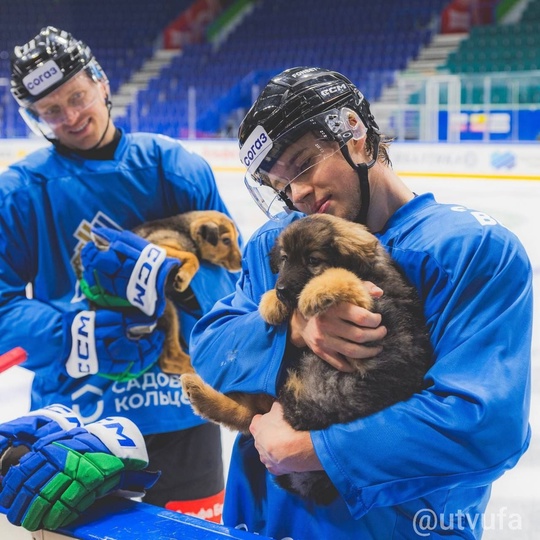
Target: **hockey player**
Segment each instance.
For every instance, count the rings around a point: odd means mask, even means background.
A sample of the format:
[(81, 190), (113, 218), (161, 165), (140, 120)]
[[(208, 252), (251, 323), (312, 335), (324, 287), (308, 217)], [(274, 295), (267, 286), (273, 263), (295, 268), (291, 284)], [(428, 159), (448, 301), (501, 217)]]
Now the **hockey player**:
[[(224, 299), (195, 326), (192, 337), (194, 367), (206, 381), (222, 392), (266, 393), (278, 397), (283, 371), (294, 362), (303, 347), (308, 347), (341, 371), (378, 353), (365, 344), (383, 337), (385, 330), (375, 315), (353, 305), (342, 304), (306, 321), (296, 312), (288, 323), (275, 328), (265, 323), (256, 309), (262, 294), (276, 285), (266, 257), (281, 229), (304, 214), (325, 213), (364, 223), (376, 234), (418, 290), (424, 305), (435, 356), (433, 366), (425, 377), (426, 391), (366, 418), (314, 432), (295, 432), (283, 419), (281, 407), (276, 403), (268, 414), (255, 416), (250, 428), (253, 437), (240, 436), (235, 443), (226, 490), (224, 523), (274, 538), (299, 540), (330, 538), (334, 540), (442, 537), (479, 538), (492, 482), (514, 465), (528, 446), (530, 435), (528, 424), (532, 313), (532, 270), (526, 254), (518, 239), (492, 217), (461, 205), (438, 204), (431, 193), (415, 195), (392, 170), (388, 156), (388, 141), (382, 136), (363, 95), (347, 78), (335, 72), (313, 67), (287, 69), (267, 84), (239, 127), (242, 162), (247, 166), (246, 184), (258, 205), (272, 220), (255, 233), (245, 248), (243, 270), (235, 294)], [(280, 489), (272, 477), (289, 472), (325, 469), (341, 496), (328, 506), (318, 506)]]
[[(209, 165), (200, 157), (189, 152), (176, 140), (152, 134), (128, 134), (116, 128), (112, 119), (108, 80), (89, 47), (65, 31), (47, 27), (26, 44), (15, 48), (12, 63), (11, 90), (27, 123), (52, 143), (9, 167), (0, 177), (0, 353), (21, 345), (29, 355), (24, 367), (35, 373), (31, 391), (32, 411), (57, 402), (74, 409), (86, 424), (114, 414), (132, 419), (145, 436), (151, 469), (163, 471), (160, 479), (144, 500), (162, 506), (172, 502), (216, 497), (211, 506), (219, 507), (224, 484), (219, 427), (201, 420), (182, 396), (178, 377), (162, 373), (156, 363), (163, 341), (163, 331), (154, 329), (159, 311), (146, 315), (136, 309), (123, 311), (104, 309), (89, 313), (88, 305), (78, 289), (74, 267), (82, 246), (89, 240), (92, 227), (116, 239), (109, 250), (95, 260), (92, 272), (107, 274), (114, 259), (116, 276), (104, 276), (111, 279), (128, 277), (147, 242), (136, 243), (122, 231), (146, 221), (187, 211), (211, 209), (229, 213), (220, 197)], [(203, 264), (191, 285), (196, 299), (179, 311), (185, 343), (195, 321), (221, 297), (233, 291), (236, 276), (211, 264)], [(174, 261), (166, 259), (152, 268), (157, 281), (153, 291), (159, 307), (164, 305), (163, 285)], [(93, 361), (99, 373), (90, 376), (84, 371), (85, 361)], [(150, 332), (136, 336), (130, 330), (144, 327)], [(31, 298), (25, 292), (28, 284), (33, 285)]]
[[(306, 345), (341, 371), (378, 353), (367, 343), (384, 338), (385, 329), (377, 315), (344, 303), (328, 310), (326, 314), (305, 321), (296, 313), (287, 324), (274, 328), (263, 321), (257, 310), (261, 295), (275, 286), (276, 278), (269, 267), (267, 255), (280, 231), (290, 222), (317, 211), (363, 222), (374, 231), (418, 290), (424, 305), (434, 351), (434, 364), (425, 377), (425, 391), (363, 419), (313, 432), (296, 432), (284, 422), (279, 405), (252, 420), (251, 437), (241, 436), (235, 442), (227, 486), (223, 523), (277, 539), (322, 539), (481, 538), (482, 514), (488, 504), (491, 483), (516, 464), (530, 442), (529, 409), (532, 318), (532, 271), (527, 255), (516, 237), (489, 215), (458, 205), (437, 204), (432, 194), (415, 195), (390, 168), (387, 145), (361, 92), (343, 75), (320, 68), (292, 68), (271, 79), (240, 126), (241, 158), (248, 168), (246, 182), (258, 205), (273, 219), (254, 234), (245, 249), (243, 271), (234, 294), (222, 300), (195, 325), (192, 335), (192, 357), (197, 371), (219, 391), (262, 392), (277, 396), (283, 373)], [(339, 492), (339, 499), (327, 506), (319, 506), (280, 489), (272, 478), (278, 473), (325, 469)], [(39, 497), (44, 490), (58, 498), (63, 488), (49, 489), (51, 482), (37, 487), (22, 462), (6, 475), (0, 495), (0, 504), (8, 503), (17, 523), (45, 512), (27, 500), (12, 500), (11, 492), (27, 488)], [(17, 431), (0, 425), (0, 432), (6, 439), (17, 440)], [(28, 453), (42, 459), (39, 447)], [(55, 511), (51, 503), (44, 505), (49, 512)], [(374, 283), (373, 295), (381, 294)]]

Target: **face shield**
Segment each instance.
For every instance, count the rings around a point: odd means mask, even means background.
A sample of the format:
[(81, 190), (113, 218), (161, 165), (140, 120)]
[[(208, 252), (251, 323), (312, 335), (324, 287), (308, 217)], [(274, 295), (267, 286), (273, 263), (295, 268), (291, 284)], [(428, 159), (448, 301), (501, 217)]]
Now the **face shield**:
[(288, 213), (295, 209), (290, 197), (290, 184), (299, 178), (310, 173), (323, 161), (337, 153), (352, 139), (358, 140), (366, 135), (366, 128), (356, 113), (347, 107), (325, 111), (304, 121), (272, 140), (262, 126), (257, 126), (243, 146), (240, 153), (241, 160), (247, 167), (244, 182), (255, 202), (270, 219), (277, 220), (284, 217), (283, 212)]
[[(100, 99), (99, 79), (94, 75), (93, 67), (89, 64), (83, 71), (43, 98), (37, 101), (30, 107), (20, 107), (19, 112), (25, 122), (36, 135), (43, 135), (48, 139), (55, 139), (54, 130), (66, 122), (74, 115), (78, 115), (93, 106)], [(53, 99), (61, 93), (62, 98), (57, 101)], [(44, 104), (42, 100), (46, 100)]]

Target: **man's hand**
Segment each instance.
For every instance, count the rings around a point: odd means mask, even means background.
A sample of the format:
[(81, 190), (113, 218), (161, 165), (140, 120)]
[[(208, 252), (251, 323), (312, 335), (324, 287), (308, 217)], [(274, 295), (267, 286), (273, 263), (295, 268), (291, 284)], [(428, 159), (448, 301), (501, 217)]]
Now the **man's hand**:
[(142, 435), (136, 426), (127, 418), (113, 417), (83, 427), (75, 413), (65, 406), (57, 405), (37, 411), (19, 419), (0, 425), (0, 455), (2, 463), (2, 480), (0, 492), (0, 503), (7, 511), (7, 517), (10, 522), (32, 531), (42, 528), (55, 529), (73, 521), (99, 497), (119, 490), (132, 496), (140, 495), (155, 483), (160, 474), (144, 471), (148, 464), (148, 458)]
[(275, 475), (280, 475), (295, 472), (302, 472), (318, 470), (322, 470), (321, 464), (315, 453), (309, 431), (296, 431), (284, 420), (282, 406), (275, 401), (270, 411), (263, 415), (255, 415), (250, 426), (250, 431), (254, 438), (256, 448), (259, 453), (261, 462), (265, 465), (269, 472)]
[[(300, 347), (308, 347), (318, 356), (340, 371), (347, 372), (354, 372), (353, 364), (359, 361), (374, 357), (381, 352), (381, 347), (365, 345), (371, 342), (382, 340), (387, 332), (386, 327), (381, 326), (381, 315), (352, 304), (343, 303), (331, 307), (326, 311), (309, 319), (305, 318), (295, 309), (290, 321), (290, 339), (293, 345)], [(380, 288), (366, 281), (369, 288), (370, 295), (376, 298), (382, 296), (383, 292)]]
[(168, 257), (164, 249), (149, 242), (129, 231), (122, 231), (106, 228), (94, 228), (92, 231), (93, 241), (88, 242), (81, 251), (81, 263), (83, 267), (81, 288), (89, 300), (101, 306), (118, 306), (118, 299), (126, 301), (147, 315), (161, 317), (165, 308), (165, 285), (170, 271), (180, 266), (179, 260)]
[(101, 309), (94, 311), (84, 311), (67, 315), (65, 321), (65, 335), (70, 337), (70, 349), (67, 353), (66, 370), (70, 377), (79, 378), (88, 375), (97, 374), (113, 380), (126, 381), (137, 378), (156, 363), (162, 351), (165, 335), (163, 330), (157, 328), (157, 317), (149, 317), (130, 307), (125, 311)]

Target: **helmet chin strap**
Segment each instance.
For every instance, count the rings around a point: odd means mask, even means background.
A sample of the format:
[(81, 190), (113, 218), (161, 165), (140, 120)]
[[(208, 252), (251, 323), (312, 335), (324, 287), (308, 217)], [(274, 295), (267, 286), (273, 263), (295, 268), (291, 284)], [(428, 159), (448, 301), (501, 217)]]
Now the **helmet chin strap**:
[(370, 202), (370, 188), (368, 174), (369, 169), (376, 163), (378, 155), (379, 141), (379, 136), (375, 134), (373, 153), (372, 159), (367, 163), (363, 163), (355, 164), (350, 155), (347, 145), (344, 145), (341, 149), (342, 154), (351, 167), (356, 171), (359, 179), (360, 195), (360, 208), (355, 221), (366, 226)]
[(106, 126), (98, 142), (91, 148), (88, 150), (91, 151), (97, 149), (101, 144), (105, 137), (108, 131), (110, 125), (111, 119), (111, 115), (112, 103), (110, 99), (108, 93), (105, 99), (105, 103), (108, 110), (108, 118)]

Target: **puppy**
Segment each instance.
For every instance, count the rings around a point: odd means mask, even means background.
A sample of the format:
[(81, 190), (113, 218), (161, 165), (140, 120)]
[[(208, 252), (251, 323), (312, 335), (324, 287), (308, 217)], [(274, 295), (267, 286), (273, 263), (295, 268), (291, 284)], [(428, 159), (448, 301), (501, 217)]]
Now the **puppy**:
[[(279, 273), (275, 288), (263, 295), (259, 307), (260, 314), (271, 325), (285, 324), (295, 308), (308, 319), (342, 302), (349, 302), (382, 314), (382, 322), (389, 330), (382, 343), (383, 351), (371, 360), (357, 360), (353, 374), (339, 371), (307, 349), (290, 363), (286, 380), (278, 395), (287, 422), (297, 430), (320, 430), (336, 423), (345, 423), (371, 414), (422, 391), (424, 375), (431, 364), (432, 352), (420, 302), (415, 291), (379, 242), (365, 227), (328, 215), (313, 215), (294, 222), (281, 233), (270, 255), (272, 270)], [(224, 395), (215, 391), (194, 373), (181, 377), (184, 391), (189, 397), (193, 407), (201, 416), (247, 434), (252, 416), (269, 410), (274, 399), (270, 396), (235, 393)], [(282, 475), (275, 479), (285, 489), (320, 504), (329, 504), (337, 495), (337, 491), (324, 471)], [(371, 298), (363, 282), (369, 281), (381, 287), (385, 294), (380, 298)]]
[[(210, 210), (192, 211), (144, 223), (133, 229), (134, 233), (163, 248), (169, 257), (176, 258), (182, 263), (176, 272), (171, 272), (166, 285), (167, 300), (164, 315), (158, 320), (158, 327), (164, 329), (166, 337), (163, 351), (159, 359), (160, 366), (163, 371), (172, 374), (180, 374), (193, 372), (189, 355), (182, 348), (180, 341), (180, 323), (173, 300), (183, 304), (190, 303), (196, 305), (196, 299), (188, 288), (192, 279), (200, 267), (200, 261), (204, 260), (223, 267), (232, 273), (241, 269), (241, 253), (238, 241), (238, 232), (234, 223), (228, 216), (218, 211)], [(108, 249), (108, 244), (100, 237), (95, 236), (94, 240), (99, 249)]]

